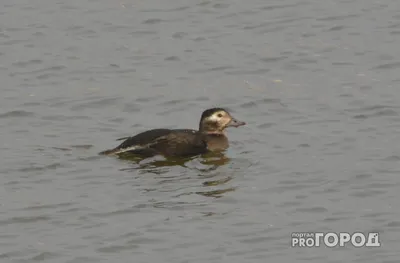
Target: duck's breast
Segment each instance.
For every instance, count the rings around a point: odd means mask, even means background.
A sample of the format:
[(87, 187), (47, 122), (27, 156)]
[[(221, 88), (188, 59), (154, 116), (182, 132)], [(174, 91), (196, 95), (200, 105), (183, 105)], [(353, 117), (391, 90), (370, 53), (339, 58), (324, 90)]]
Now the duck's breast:
[(206, 135), (206, 139), (207, 147), (209, 151), (222, 151), (228, 148), (229, 147), (229, 143), (228, 139), (225, 135), (221, 134), (222, 135)]

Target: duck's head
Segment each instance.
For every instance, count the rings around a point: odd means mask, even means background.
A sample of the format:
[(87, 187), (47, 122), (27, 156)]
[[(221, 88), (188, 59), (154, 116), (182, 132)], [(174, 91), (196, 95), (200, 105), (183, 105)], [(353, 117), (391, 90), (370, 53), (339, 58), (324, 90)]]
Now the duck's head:
[(199, 131), (204, 133), (215, 134), (223, 134), (224, 129), (231, 127), (238, 127), (246, 124), (245, 122), (239, 121), (232, 117), (230, 113), (226, 110), (222, 108), (212, 108), (204, 111), (202, 114), (199, 126)]

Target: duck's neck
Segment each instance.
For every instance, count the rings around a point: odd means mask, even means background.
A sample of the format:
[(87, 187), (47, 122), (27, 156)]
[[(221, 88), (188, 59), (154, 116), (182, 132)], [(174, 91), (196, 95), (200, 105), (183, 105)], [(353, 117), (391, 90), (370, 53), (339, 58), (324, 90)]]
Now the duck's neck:
[(216, 130), (214, 131), (200, 131), (201, 133), (205, 135), (220, 136), (226, 136), (226, 132), (224, 130), (222, 131)]
[(229, 144), (227, 136), (226, 136), (224, 131), (220, 132), (211, 132), (201, 133), (203, 134), (202, 138), (204, 142), (206, 142), (208, 150), (213, 152), (226, 150), (229, 146)]

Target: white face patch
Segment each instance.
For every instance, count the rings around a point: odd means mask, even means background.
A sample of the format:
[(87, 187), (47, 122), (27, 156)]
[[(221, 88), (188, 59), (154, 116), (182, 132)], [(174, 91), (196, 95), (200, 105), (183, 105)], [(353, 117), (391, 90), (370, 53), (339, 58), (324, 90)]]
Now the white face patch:
[[(213, 122), (219, 122), (221, 119), (222, 118), (225, 116), (225, 112), (221, 111), (217, 112), (214, 113), (214, 114), (209, 117), (208, 116), (208, 120), (212, 121)], [(223, 115), (220, 117), (218, 117), (219, 114)]]

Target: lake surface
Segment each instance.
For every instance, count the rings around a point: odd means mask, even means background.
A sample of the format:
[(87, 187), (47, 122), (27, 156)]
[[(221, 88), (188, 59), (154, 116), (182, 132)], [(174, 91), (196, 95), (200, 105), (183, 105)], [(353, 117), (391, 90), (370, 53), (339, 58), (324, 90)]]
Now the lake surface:
[[(400, 231), (400, 6), (397, 0), (349, 0), (345, 1), (289, 0), (206, 1), (202, 0), (102, 0), (39, 1), (17, 0), (2, 2), (0, 10), (0, 135), (0, 262), (144, 262), (202, 263), (207, 262), (326, 262), (399, 263)], [(200, 156), (182, 165), (167, 165), (158, 159), (138, 163), (106, 156), (97, 153), (117, 145), (116, 139), (154, 128), (197, 128), (202, 110), (216, 106), (229, 108), (236, 118), (247, 122), (247, 126), (228, 130), (231, 146), (222, 159), (210, 161)], [(351, 246), (331, 248), (325, 246), (310, 248), (291, 247), (291, 232), (378, 232), (382, 247), (356, 248)]]

